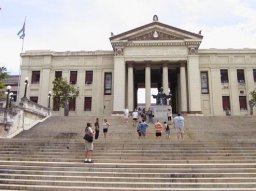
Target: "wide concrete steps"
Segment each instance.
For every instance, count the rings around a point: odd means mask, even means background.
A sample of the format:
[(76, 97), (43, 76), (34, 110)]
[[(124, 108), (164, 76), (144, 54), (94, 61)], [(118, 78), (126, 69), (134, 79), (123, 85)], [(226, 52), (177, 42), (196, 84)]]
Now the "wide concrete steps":
[[(191, 191), (200, 190), (205, 191), (212, 190), (219, 191), (230, 190), (235, 191), (256, 190), (256, 143), (253, 138), (255, 134), (254, 126), (249, 128), (254, 122), (251, 118), (245, 121), (236, 119), (230, 122), (230, 118), (222, 119), (227, 127), (223, 126), (210, 118), (206, 120), (202, 118), (187, 118), (188, 124), (184, 141), (178, 141), (173, 131), (170, 140), (165, 137), (159, 139), (155, 138), (152, 125), (148, 130), (146, 139), (138, 139), (135, 127), (132, 127), (131, 123), (125, 123), (119, 118), (108, 118), (112, 125), (106, 140), (104, 140), (101, 133), (100, 138), (94, 142), (93, 164), (83, 163), (84, 157), (84, 145), (83, 141), (84, 119), (76, 117), (72, 118), (55, 117), (50, 119), (43, 123), (11, 140), (0, 140), (0, 190), (102, 190), (148, 190), (177, 190)], [(247, 126), (244, 130), (240, 126)], [(249, 126), (245, 125), (249, 120)]]

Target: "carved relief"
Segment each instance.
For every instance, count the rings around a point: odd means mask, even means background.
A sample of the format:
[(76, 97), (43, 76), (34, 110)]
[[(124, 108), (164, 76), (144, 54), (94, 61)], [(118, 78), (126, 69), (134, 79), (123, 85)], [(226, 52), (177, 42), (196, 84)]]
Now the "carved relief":
[(163, 33), (158, 31), (154, 30), (140, 36), (131, 37), (126, 40), (132, 41), (141, 40), (182, 40), (182, 38), (172, 35)]
[(189, 55), (197, 55), (198, 53), (198, 47), (188, 47), (189, 51)]
[(114, 52), (115, 56), (123, 56), (124, 52), (124, 48), (122, 47), (115, 47)]

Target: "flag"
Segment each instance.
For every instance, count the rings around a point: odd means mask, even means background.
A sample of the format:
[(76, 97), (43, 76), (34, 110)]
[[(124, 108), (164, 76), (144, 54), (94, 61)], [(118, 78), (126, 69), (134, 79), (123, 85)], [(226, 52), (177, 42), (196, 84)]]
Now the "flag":
[(17, 34), (20, 38), (20, 39), (24, 39), (25, 35), (25, 20), (22, 28)]

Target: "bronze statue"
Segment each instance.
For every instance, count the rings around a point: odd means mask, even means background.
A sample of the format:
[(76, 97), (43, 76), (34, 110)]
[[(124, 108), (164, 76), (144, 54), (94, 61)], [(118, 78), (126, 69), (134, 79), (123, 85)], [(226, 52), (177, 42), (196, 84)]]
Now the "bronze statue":
[(164, 92), (163, 94), (163, 88), (162, 86), (159, 90), (157, 95), (152, 95), (154, 99), (155, 97), (156, 101), (156, 105), (167, 105), (167, 99), (171, 99), (172, 95), (171, 93), (168, 95), (167, 96)]

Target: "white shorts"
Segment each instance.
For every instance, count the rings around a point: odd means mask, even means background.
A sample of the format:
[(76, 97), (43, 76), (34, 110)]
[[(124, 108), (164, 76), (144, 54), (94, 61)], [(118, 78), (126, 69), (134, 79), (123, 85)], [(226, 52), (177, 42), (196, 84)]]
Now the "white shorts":
[(85, 151), (93, 151), (93, 143), (89, 143), (88, 141), (85, 141)]

